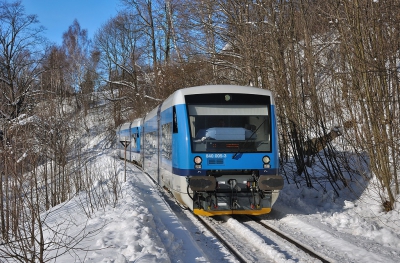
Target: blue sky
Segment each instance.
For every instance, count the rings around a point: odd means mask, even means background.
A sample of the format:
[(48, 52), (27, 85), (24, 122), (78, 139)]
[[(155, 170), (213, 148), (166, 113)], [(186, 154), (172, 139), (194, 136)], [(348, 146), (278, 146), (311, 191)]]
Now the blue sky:
[[(67, 28), (73, 23), (74, 19), (77, 19), (82, 29), (87, 29), (90, 38), (92, 38), (98, 29), (111, 18), (117, 14), (117, 10), (121, 10), (121, 4), (119, 0), (22, 0), (22, 3), (25, 8), (26, 14), (37, 14), (41, 25), (46, 26), (45, 36), (52, 42), (61, 45), (62, 41), (62, 34), (69, 29)], [(13, 0), (9, 0), (10, 3)]]

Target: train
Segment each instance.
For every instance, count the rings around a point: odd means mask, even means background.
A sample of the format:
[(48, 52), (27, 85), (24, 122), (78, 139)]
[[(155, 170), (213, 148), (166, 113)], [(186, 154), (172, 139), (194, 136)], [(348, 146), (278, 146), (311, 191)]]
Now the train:
[(206, 85), (181, 89), (176, 91), (142, 118), (120, 125), (116, 130), (119, 157), (138, 164), (157, 184), (169, 190), (180, 204), (189, 209), (196, 215), (207, 216), (245, 214), (250, 215), (269, 214), (284, 185), (283, 177), (279, 173), (278, 137), (274, 98), (271, 91), (255, 87), (231, 85)]

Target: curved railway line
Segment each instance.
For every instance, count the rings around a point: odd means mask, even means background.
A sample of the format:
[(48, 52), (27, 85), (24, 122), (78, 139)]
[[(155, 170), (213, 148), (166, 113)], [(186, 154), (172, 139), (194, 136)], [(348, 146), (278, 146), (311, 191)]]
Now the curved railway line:
[(219, 240), (223, 246), (227, 248), (227, 249), (231, 254), (235, 256), (236, 259), (241, 263), (245, 263), (249, 262), (244, 255), (239, 252), (236, 247), (233, 246), (224, 236), (219, 234), (207, 221), (204, 217), (195, 215), (197, 216), (195, 216), (204, 227), (213, 234), (215, 238)]
[[(212, 217), (198, 216), (193, 214), (194, 218), (216, 238), (236, 259), (239, 263), (260, 262), (284, 262), (290, 259), (297, 261), (296, 255), (303, 254), (302, 259), (307, 256), (309, 263), (314, 261), (326, 263), (336, 262), (336, 261), (316, 251), (310, 247), (296, 240), (289, 235), (279, 230), (264, 220), (256, 216), (243, 215), (237, 216), (218, 216)], [(156, 184), (156, 183), (139, 165), (132, 164), (146, 174), (151, 181)], [(177, 201), (175, 205), (183, 208)], [(292, 247), (288, 250), (287, 246)], [(172, 195), (168, 196), (173, 199)], [(279, 244), (282, 244), (282, 249)]]
[[(297, 254), (301, 253), (308, 255), (309, 260), (313, 262), (318, 261), (326, 263), (336, 261), (326, 256), (319, 253), (313, 249), (297, 241), (293, 238), (277, 229), (255, 216), (236, 216), (232, 217), (228, 216), (222, 217), (212, 218), (197, 216), (197, 218), (236, 258), (240, 262), (284, 262), (290, 259), (299, 260), (292, 254)], [(287, 250), (288, 244), (295, 247), (288, 250), (298, 250), (294, 253)], [(284, 244), (284, 248), (272, 248), (279, 243)], [(227, 226), (229, 220), (233, 220), (232, 227)], [(258, 225), (257, 231), (253, 231), (254, 224)], [(246, 240), (246, 236), (254, 241), (253, 245), (250, 240)], [(239, 225), (237, 232), (234, 228)], [(277, 237), (282, 240), (277, 242)], [(226, 236), (229, 232), (229, 237)]]
[(278, 236), (294, 245), (312, 257), (319, 260), (324, 263), (336, 262), (332, 259), (331, 259), (326, 256), (319, 253), (313, 249), (312, 248), (300, 243), (300, 242), (291, 237), (291, 236), (287, 235), (281, 231), (257, 217), (253, 216), (247, 216), (251, 219), (255, 222), (256, 222), (266, 229), (272, 232)]

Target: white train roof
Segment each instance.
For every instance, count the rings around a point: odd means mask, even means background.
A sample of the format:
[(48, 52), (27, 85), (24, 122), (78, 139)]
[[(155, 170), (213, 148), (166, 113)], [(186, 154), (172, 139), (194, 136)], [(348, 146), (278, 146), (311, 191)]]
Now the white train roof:
[(162, 109), (163, 110), (172, 106), (172, 105), (185, 104), (184, 96), (187, 95), (202, 94), (229, 93), (233, 94), (237, 93), (242, 94), (251, 94), (269, 96), (271, 97), (271, 104), (274, 104), (274, 100), (271, 91), (259, 88), (246, 86), (228, 85), (206, 85), (204, 86), (199, 86), (181, 89), (176, 91), (163, 102)]
[[(206, 94), (226, 93), (229, 94), (252, 94), (257, 95), (270, 96), (271, 100), (271, 104), (274, 105), (274, 99), (271, 91), (259, 88), (247, 86), (229, 85), (206, 85), (202, 86), (191, 87), (182, 89), (176, 91), (167, 98), (162, 104), (161, 111), (169, 108), (174, 105), (185, 104), (185, 95)], [(157, 113), (159, 105), (152, 110), (145, 116), (146, 120), (153, 118)], [(136, 125), (142, 124), (142, 122)], [(132, 127), (136, 127), (133, 124)], [(142, 120), (141, 118), (137, 120)], [(129, 122), (127, 127), (129, 127)]]
[(124, 123), (120, 126), (119, 130), (123, 130), (128, 129), (133, 127), (137, 127), (141, 126), (143, 118), (142, 120), (142, 118), (138, 118), (131, 122), (125, 123)]

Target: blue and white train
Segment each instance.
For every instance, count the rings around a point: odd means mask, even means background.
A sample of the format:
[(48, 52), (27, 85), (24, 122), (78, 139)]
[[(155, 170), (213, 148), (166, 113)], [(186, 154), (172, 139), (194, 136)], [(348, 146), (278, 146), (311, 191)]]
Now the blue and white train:
[(187, 88), (178, 90), (144, 117), (122, 125), (117, 130), (117, 139), (120, 146), (120, 157), (137, 163), (161, 186), (170, 190), (179, 202), (192, 210), (194, 214), (207, 216), (233, 214), (244, 214), (259, 215), (269, 213), (284, 184), (283, 177), (279, 174), (278, 143), (274, 99), (270, 91), (252, 87), (225, 85), (211, 85)]

